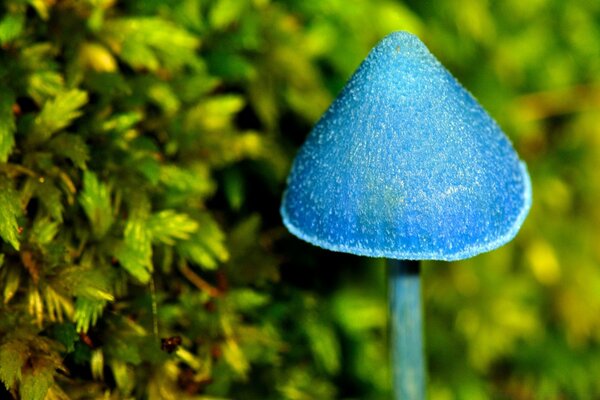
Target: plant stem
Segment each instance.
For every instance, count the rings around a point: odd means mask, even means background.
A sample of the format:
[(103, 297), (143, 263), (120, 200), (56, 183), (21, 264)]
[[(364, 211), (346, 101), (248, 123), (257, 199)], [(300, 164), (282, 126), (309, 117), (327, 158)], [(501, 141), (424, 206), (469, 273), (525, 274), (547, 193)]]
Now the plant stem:
[(425, 369), (420, 275), (420, 261), (388, 260), (389, 288), (391, 319), (391, 329), (393, 385), (396, 400), (425, 400)]

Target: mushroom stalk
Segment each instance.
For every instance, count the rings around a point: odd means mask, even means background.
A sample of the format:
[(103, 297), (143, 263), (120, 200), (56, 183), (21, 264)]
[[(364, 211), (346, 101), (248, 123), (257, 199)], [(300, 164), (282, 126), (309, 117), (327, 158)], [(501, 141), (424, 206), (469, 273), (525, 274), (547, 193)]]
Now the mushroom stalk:
[(396, 400), (425, 400), (425, 369), (423, 335), (420, 272), (419, 261), (396, 260), (388, 259), (390, 291), (389, 289), (391, 315), (391, 330), (393, 377), (393, 386)]

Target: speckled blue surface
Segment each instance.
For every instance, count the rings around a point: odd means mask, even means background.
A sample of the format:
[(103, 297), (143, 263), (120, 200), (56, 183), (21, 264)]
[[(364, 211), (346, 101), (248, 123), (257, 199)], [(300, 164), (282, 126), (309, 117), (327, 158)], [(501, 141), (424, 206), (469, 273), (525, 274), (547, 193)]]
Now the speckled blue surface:
[(511, 144), (499, 127), (475, 100), (435, 58), (417, 37), (405, 32), (395, 32), (383, 39), (371, 52), (311, 132), (294, 161), (281, 209), (284, 224), (295, 235), (315, 245), (331, 250), (369, 256), (416, 260), (421, 259), (452, 260), (467, 258), (503, 245), (515, 236), (528, 213), (531, 203), (531, 185), (525, 164), (520, 161)]

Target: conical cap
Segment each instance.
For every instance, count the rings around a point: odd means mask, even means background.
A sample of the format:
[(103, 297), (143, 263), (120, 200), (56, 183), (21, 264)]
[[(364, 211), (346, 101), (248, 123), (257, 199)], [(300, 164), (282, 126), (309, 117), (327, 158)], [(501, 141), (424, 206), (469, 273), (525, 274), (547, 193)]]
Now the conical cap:
[(531, 185), (525, 164), (520, 161), (509, 140), (494, 121), (477, 102), (435, 58), (415, 35), (404, 32), (396, 32), (386, 37), (373, 49), (311, 132), (294, 161), (281, 207), (284, 224), (295, 235), (311, 243), (331, 250), (369, 256), (403, 259), (424, 259), (453, 260), (467, 258), (503, 245), (515, 236), (528, 213), (531, 203)]

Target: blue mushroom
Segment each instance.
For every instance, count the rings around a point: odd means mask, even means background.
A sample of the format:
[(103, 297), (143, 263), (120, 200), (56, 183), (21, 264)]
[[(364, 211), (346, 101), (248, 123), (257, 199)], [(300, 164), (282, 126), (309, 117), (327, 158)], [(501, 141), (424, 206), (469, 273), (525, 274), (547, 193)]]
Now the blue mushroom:
[(291, 233), (308, 242), (330, 250), (389, 259), (390, 302), (395, 399), (425, 400), (425, 370), (420, 279), (418, 260), (459, 260), (492, 250), (510, 241), (516, 234), (528, 214), (532, 199), (530, 179), (525, 164), (520, 161), (509, 140), (494, 121), (477, 102), (436, 59), (416, 36), (406, 32), (395, 32), (376, 45), (314, 128), (294, 160), (280, 211), (285, 225)]

